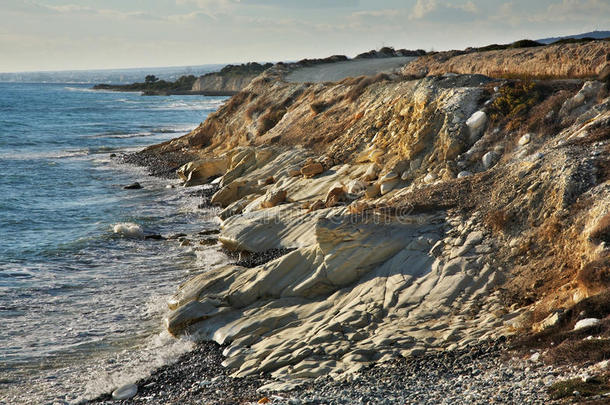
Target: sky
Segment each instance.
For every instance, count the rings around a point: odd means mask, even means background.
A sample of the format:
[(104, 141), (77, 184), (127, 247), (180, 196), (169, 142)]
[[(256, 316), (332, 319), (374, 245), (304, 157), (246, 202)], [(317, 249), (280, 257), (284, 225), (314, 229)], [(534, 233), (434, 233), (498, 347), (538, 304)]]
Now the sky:
[(359, 53), (384, 46), (399, 48), (434, 50), (458, 49), (495, 43), (506, 43), (525, 38), (532, 39), (610, 29), (610, 0), (297, 0), (0, 0), (0, 72), (200, 65), (218, 63), (285, 61), (342, 54), (352, 57)]

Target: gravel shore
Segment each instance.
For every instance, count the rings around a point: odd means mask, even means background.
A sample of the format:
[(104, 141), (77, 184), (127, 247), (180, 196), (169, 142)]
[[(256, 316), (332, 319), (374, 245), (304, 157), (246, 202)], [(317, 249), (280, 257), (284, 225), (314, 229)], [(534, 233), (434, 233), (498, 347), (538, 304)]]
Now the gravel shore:
[(578, 370), (565, 368), (560, 369), (537, 362), (513, 358), (508, 355), (508, 346), (505, 341), (488, 342), (466, 349), (437, 353), (432, 353), (408, 359), (402, 358), (387, 362), (374, 364), (365, 368), (357, 375), (344, 381), (334, 381), (328, 377), (320, 377), (314, 380), (306, 380), (299, 386), (287, 392), (271, 393), (259, 388), (273, 381), (268, 375), (236, 379), (229, 377), (230, 372), (221, 366), (223, 349), (215, 343), (207, 342), (199, 344), (193, 352), (185, 354), (174, 364), (160, 368), (152, 376), (138, 382), (138, 393), (133, 399), (122, 401), (112, 401), (110, 394), (98, 398), (92, 403), (113, 404), (245, 404), (268, 400), (274, 404), (492, 404), (542, 404), (551, 402), (546, 389), (556, 381), (576, 376)]

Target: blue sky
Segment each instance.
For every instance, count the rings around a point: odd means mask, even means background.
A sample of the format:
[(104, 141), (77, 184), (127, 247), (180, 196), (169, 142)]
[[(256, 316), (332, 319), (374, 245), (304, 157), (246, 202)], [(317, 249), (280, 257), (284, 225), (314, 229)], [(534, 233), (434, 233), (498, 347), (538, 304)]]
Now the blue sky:
[(191, 65), (253, 61), (295, 60), (307, 57), (324, 57), (333, 54), (345, 54), (349, 56), (383, 46), (414, 49), (441, 50), (508, 42), (524, 38), (535, 38), (610, 29), (610, 0), (317, 0), (0, 0), (0, 72), (19, 71)]

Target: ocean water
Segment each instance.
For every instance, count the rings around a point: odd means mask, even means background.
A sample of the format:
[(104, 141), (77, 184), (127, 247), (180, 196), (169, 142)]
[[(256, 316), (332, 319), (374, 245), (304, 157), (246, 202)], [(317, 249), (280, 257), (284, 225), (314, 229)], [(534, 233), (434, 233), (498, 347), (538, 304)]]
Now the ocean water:
[[(193, 249), (179, 246), (176, 241), (145, 240), (114, 233), (114, 224), (137, 223), (145, 233), (192, 233), (216, 226), (212, 212), (199, 209), (195, 188), (166, 188), (177, 181), (149, 177), (142, 168), (119, 164), (108, 155), (133, 150), (178, 136), (191, 130), (224, 102), (224, 98), (195, 96), (143, 97), (136, 93), (97, 92), (89, 89), (89, 85), (60, 84), (0, 83), (0, 403), (75, 403), (136, 379), (189, 350), (192, 344), (188, 339), (174, 339), (165, 332), (162, 325), (167, 300), (180, 283), (196, 272), (222, 263), (227, 259), (213, 247)], [(123, 186), (138, 180), (145, 188), (139, 190), (123, 190)]]

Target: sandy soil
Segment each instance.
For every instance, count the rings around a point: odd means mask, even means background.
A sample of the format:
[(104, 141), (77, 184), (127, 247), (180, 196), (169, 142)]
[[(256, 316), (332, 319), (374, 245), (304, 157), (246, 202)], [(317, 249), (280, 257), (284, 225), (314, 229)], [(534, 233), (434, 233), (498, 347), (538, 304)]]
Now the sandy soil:
[(323, 64), (315, 66), (301, 68), (289, 74), (285, 79), (289, 82), (332, 82), (341, 80), (347, 77), (356, 77), (364, 75), (374, 75), (378, 73), (389, 73), (402, 67), (406, 64), (415, 59), (415, 57), (395, 57), (391, 58), (365, 59)]

